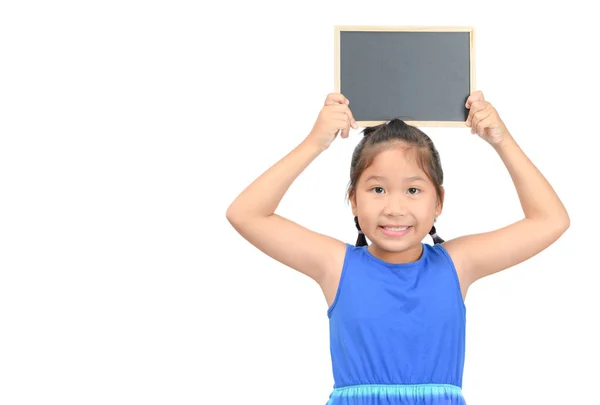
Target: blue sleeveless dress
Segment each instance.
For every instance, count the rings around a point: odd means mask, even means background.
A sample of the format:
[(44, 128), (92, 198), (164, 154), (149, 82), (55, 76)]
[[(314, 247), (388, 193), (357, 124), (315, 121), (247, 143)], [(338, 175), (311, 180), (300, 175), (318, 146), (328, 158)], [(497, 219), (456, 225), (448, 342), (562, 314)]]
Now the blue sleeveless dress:
[(461, 294), (459, 280), (451, 258), (441, 244), (430, 245), (423, 242), (423, 253), (417, 261), (403, 264), (390, 264), (372, 255), (365, 246), (359, 247), (347, 244), (344, 264), (335, 298), (328, 311), (330, 334), (330, 349), (334, 381), (334, 387), (326, 405), (465, 405), (462, 388), (465, 347), (466, 308)]

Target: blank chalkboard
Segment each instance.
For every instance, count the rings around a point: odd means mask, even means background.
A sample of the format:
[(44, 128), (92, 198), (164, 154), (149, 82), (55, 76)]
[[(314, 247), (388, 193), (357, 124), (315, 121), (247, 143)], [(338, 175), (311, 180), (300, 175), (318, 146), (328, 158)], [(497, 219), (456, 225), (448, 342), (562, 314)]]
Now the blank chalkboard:
[(465, 106), (466, 99), (475, 87), (474, 42), (474, 29), (470, 27), (397, 27), (335, 26), (335, 90), (348, 98), (353, 115), (360, 126), (378, 125), (397, 117), (414, 126), (437, 126), (464, 127), (468, 112)]

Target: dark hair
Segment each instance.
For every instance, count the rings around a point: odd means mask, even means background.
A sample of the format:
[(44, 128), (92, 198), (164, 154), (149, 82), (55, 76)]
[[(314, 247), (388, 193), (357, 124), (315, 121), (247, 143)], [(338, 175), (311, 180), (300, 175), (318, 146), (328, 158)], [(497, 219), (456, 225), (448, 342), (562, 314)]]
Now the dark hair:
[[(443, 172), (439, 154), (432, 141), (426, 134), (416, 127), (407, 124), (402, 120), (396, 118), (386, 123), (366, 128), (363, 131), (364, 137), (355, 148), (351, 162), (350, 180), (346, 196), (350, 198), (355, 194), (358, 181), (365, 169), (371, 165), (378, 152), (392, 144), (403, 144), (416, 149), (417, 160), (419, 165), (433, 183), (438, 197), (443, 202), (442, 186), (443, 182)], [(355, 215), (354, 219), (359, 235), (355, 246), (367, 246), (366, 238), (359, 225), (358, 219)], [(437, 235), (434, 225), (429, 232), (435, 244), (445, 242), (442, 238)]]

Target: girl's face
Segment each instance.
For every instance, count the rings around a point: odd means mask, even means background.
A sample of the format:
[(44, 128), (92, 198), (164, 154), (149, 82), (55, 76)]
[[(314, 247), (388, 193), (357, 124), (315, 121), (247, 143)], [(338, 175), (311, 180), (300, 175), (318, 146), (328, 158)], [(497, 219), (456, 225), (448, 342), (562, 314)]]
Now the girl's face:
[(415, 150), (408, 149), (403, 144), (398, 146), (380, 151), (374, 159), (373, 163), (363, 172), (358, 181), (355, 194), (351, 199), (353, 214), (358, 217), (360, 226), (365, 235), (372, 243), (368, 248), (371, 253), (382, 260), (394, 263), (403, 263), (417, 260), (422, 252), (421, 243), (433, 226), (435, 217), (441, 214), (442, 205), (437, 196), (434, 185), (417, 163)]

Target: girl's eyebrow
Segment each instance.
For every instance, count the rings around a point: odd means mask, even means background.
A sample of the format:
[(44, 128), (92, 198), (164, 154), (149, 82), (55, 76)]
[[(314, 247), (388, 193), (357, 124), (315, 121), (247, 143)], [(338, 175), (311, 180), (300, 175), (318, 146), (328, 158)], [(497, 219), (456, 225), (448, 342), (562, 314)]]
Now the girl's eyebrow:
[(418, 176), (413, 176), (406, 178), (406, 180), (413, 181), (426, 181), (425, 179), (420, 176), (416, 175)]
[(386, 178), (382, 176), (372, 175), (365, 180), (367, 182), (372, 180), (377, 181), (382, 181), (386, 180)]
[[(384, 176), (372, 175), (365, 180), (367, 182), (372, 180), (377, 181), (384, 181), (388, 179)], [(405, 180), (410, 181), (426, 181), (424, 178), (418, 175), (414, 175), (416, 176), (405, 177)]]

